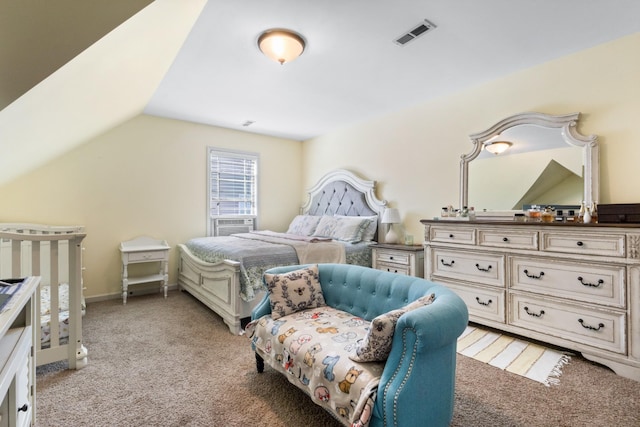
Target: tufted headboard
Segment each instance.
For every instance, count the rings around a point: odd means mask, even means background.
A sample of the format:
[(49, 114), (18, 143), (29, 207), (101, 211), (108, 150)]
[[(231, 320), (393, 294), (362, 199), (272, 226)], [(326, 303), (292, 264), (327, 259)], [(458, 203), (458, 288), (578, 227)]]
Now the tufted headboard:
[(381, 220), (387, 201), (378, 199), (375, 195), (375, 182), (362, 179), (351, 172), (343, 169), (338, 169), (327, 174), (321, 178), (315, 186), (308, 190), (309, 198), (307, 202), (301, 209), (301, 214), (317, 215), (373, 216), (378, 215), (378, 230), (381, 230)]

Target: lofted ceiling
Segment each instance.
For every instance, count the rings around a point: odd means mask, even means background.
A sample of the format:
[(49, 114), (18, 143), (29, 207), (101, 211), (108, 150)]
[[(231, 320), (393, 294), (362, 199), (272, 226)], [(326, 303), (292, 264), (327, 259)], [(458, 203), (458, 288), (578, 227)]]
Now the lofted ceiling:
[[(299, 140), (304, 140), (356, 122), (363, 121), (477, 85), (535, 65), (640, 31), (640, 1), (562, 0), (521, 1), (505, 0), (350, 0), (327, 2), (312, 0), (267, 0), (217, 1), (209, 0), (172, 66), (146, 107), (145, 113)], [(257, 48), (257, 39), (262, 30), (283, 26), (301, 34), (307, 39), (307, 48), (300, 58), (282, 66), (264, 57)], [(425, 18), (438, 27), (401, 47), (393, 41), (420, 24)], [(243, 124), (248, 121), (255, 122), (246, 128)]]
[[(640, 0), (561, 0), (519, 1), (507, 0), (348, 0), (325, 2), (314, 0), (60, 0), (0, 0), (0, 108), (0, 145), (13, 144), (11, 156), (0, 156), (0, 184), (143, 112), (154, 115), (302, 141), (344, 127), (442, 97), (566, 55), (640, 31)], [(295, 61), (281, 65), (264, 57), (256, 46), (260, 32), (275, 27), (288, 28), (302, 34), (308, 43), (304, 54)], [(393, 42), (427, 19), (437, 27), (402, 47)], [(16, 5), (30, 6), (27, 13)], [(115, 26), (105, 37), (95, 40)]]

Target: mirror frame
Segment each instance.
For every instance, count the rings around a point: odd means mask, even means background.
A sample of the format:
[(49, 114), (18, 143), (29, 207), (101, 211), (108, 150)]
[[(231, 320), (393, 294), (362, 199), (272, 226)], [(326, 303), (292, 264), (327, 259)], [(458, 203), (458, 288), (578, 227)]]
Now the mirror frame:
[(521, 125), (535, 125), (548, 128), (558, 128), (563, 139), (568, 145), (583, 148), (584, 182), (584, 188), (583, 199), (588, 207), (591, 203), (599, 201), (599, 147), (596, 135), (582, 135), (577, 130), (580, 114), (579, 112), (563, 115), (552, 115), (535, 112), (525, 112), (508, 117), (495, 124), (486, 130), (469, 135), (474, 147), (470, 153), (461, 155), (460, 168), (460, 207), (468, 206), (468, 164), (480, 154), (486, 141), (511, 128)]

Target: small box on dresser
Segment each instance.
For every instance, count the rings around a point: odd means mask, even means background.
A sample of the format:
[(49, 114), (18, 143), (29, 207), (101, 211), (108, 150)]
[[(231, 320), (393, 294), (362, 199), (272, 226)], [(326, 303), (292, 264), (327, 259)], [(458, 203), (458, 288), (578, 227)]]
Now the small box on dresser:
[(577, 351), (587, 358), (609, 367), (620, 375), (640, 381), (640, 224), (575, 224), (496, 221), (447, 222), (435, 220), (421, 220), (425, 227), (425, 278), (444, 284), (457, 292), (468, 306), (471, 321)]

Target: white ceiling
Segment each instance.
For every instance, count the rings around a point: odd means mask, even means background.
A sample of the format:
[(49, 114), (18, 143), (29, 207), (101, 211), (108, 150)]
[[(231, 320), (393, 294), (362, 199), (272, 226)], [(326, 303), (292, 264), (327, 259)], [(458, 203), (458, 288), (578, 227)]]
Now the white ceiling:
[[(539, 0), (535, 1), (493, 0), (353, 0), (331, 1), (305, 0), (209, 0), (172, 65), (145, 108), (147, 114), (179, 119), (297, 140), (305, 140), (336, 129), (418, 104), (633, 33), (640, 31), (640, 0)], [(262, 31), (274, 27), (289, 28), (303, 35), (308, 42), (301, 58), (282, 66), (264, 57), (255, 42)], [(425, 18), (438, 27), (404, 46), (393, 44), (394, 40), (421, 23)], [(241, 126), (245, 121), (255, 121), (249, 128)], [(604, 68), (608, 64), (592, 64)]]

